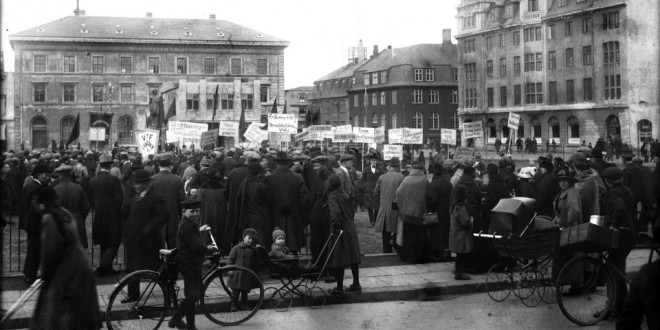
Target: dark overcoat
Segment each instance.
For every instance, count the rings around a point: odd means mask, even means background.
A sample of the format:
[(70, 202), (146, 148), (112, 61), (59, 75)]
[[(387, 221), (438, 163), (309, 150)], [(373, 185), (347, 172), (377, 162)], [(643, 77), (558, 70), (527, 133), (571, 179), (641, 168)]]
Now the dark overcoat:
[(76, 222), (76, 226), (78, 231), (78, 236), (83, 247), (88, 248), (87, 230), (86, 229), (85, 220), (90, 210), (90, 205), (84, 189), (79, 184), (75, 183), (69, 178), (63, 178), (52, 188), (57, 192), (58, 198), (58, 204), (68, 210), (73, 216)]
[[(257, 272), (260, 264), (259, 255), (256, 247), (248, 245), (242, 242), (232, 248), (227, 260), (227, 265), (235, 265), (247, 268)], [(246, 272), (233, 272), (229, 274), (228, 285), (231, 289), (238, 290), (249, 290), (258, 286), (258, 284), (253, 276), (248, 276)]]
[(39, 232), (41, 225), (41, 213), (37, 212), (33, 207), (32, 200), (38, 191), (46, 187), (47, 186), (42, 184), (35, 180), (31, 180), (24, 186), (21, 195), (20, 204), (19, 228), (28, 232)]
[[(480, 223), (481, 217), (481, 197), (480, 193), (479, 188), (475, 182), (473, 177), (468, 175), (462, 175), (457, 184), (453, 189), (452, 194), (452, 203), (454, 200), (454, 196), (459, 186), (465, 186), (467, 191), (467, 200), (465, 205), (469, 216), (473, 217), (475, 226)], [(480, 230), (482, 229), (480, 226), (475, 229)]]
[(470, 220), (471, 217), (464, 203), (455, 203), (452, 207), (451, 213), (449, 248), (452, 252), (459, 253), (470, 253), (474, 248), (474, 240), (472, 236), (472, 228)]
[(490, 211), (498, 204), (501, 199), (511, 198), (508, 186), (500, 175), (491, 176), (489, 175), (488, 185), (486, 189), (486, 196), (483, 201), (482, 218), (483, 229), (486, 230), (490, 227)]
[(439, 175), (434, 175), (432, 180), (427, 187), (427, 207), (430, 212), (436, 212), (438, 217), (438, 243), (440, 249), (448, 249), (448, 244), (450, 225), (450, 201), (452, 189), (453, 187), (446, 177)]
[(362, 175), (362, 179), (364, 182), (364, 191), (365, 207), (368, 209), (379, 210), (379, 202), (373, 195), (374, 190), (379, 177), (386, 172), (380, 166), (376, 165), (374, 170), (372, 170), (371, 166), (367, 166), (364, 170)]
[(90, 199), (94, 208), (94, 217), (92, 225), (92, 231), (93, 243), (96, 245), (104, 245), (117, 246), (121, 243), (122, 235), (122, 228), (121, 213), (124, 196), (121, 181), (116, 177), (111, 175), (106, 171), (101, 171), (90, 181), (90, 190), (91, 194)]
[(164, 230), (169, 218), (166, 208), (165, 202), (160, 195), (156, 194), (153, 187), (149, 187), (143, 197), (137, 193), (130, 199), (130, 211), (123, 223), (123, 239), (126, 252), (126, 268), (128, 272), (143, 269), (157, 270), (160, 265), (159, 256), (159, 250), (165, 247), (164, 236)]
[(292, 252), (296, 252), (306, 245), (303, 230), (303, 214), (308, 211), (310, 200), (308, 191), (301, 176), (294, 173), (291, 169), (285, 168), (277, 168), (271, 175), (266, 177), (265, 182), (273, 194), (273, 198), (271, 206), (272, 225), (280, 228), (286, 233), (287, 241), (287, 245)]
[[(200, 215), (200, 225), (207, 225), (211, 227), (211, 231), (220, 250), (224, 253), (228, 253), (232, 242), (226, 239), (225, 233), (226, 229), (228, 191), (224, 182), (218, 182), (214, 180), (210, 180), (200, 187), (199, 192), (199, 196), (201, 200)], [(211, 240), (208, 234), (204, 234), (202, 238), (206, 245), (211, 244)]]
[(184, 184), (182, 179), (168, 170), (162, 170), (152, 177), (152, 188), (156, 193), (162, 197), (166, 204), (166, 210), (168, 215), (168, 219), (166, 229), (166, 239), (168, 248), (174, 248), (176, 245), (177, 229), (179, 221), (181, 218), (181, 211), (180, 204), (185, 198)]
[(557, 181), (552, 172), (547, 172), (541, 176), (541, 179), (537, 187), (536, 201), (537, 205), (537, 211), (538, 215), (542, 215), (553, 218), (554, 214), (553, 204), (556, 196), (558, 195), (561, 190), (559, 186)]
[(249, 176), (249, 171), (248, 166), (242, 165), (231, 170), (227, 176), (228, 204), (228, 208), (225, 237), (226, 241), (235, 242), (236, 237), (240, 232), (237, 226), (237, 208), (238, 210), (237, 197), (241, 182)]
[(400, 172), (396, 171), (388, 172), (379, 177), (373, 194), (375, 199), (379, 201), (379, 206), (378, 213), (374, 229), (375, 232), (380, 233), (384, 230), (388, 232), (396, 232), (397, 230), (398, 210), (392, 210), (392, 203), (396, 201), (396, 191), (404, 178)]
[(336, 188), (328, 192), (327, 199), (331, 222), (331, 228), (334, 230), (342, 230), (343, 234), (339, 239), (333, 252), (328, 265), (329, 268), (339, 268), (361, 263), (361, 255), (357, 232), (354, 222), (354, 207), (352, 201), (342, 188)]
[(272, 194), (270, 188), (265, 183), (264, 177), (258, 177), (250, 176), (243, 181), (241, 185), (237, 197), (239, 206), (238, 234), (242, 233), (246, 228), (252, 228), (258, 231), (260, 238), (258, 244), (269, 247), (272, 243), (272, 234), (273, 228), (270, 211), (272, 207)]

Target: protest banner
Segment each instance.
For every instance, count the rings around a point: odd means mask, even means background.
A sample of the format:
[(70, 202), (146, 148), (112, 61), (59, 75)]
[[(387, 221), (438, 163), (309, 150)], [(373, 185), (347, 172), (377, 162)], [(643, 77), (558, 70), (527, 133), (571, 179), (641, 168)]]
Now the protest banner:
[(476, 122), (469, 122), (463, 123), (463, 138), (467, 139), (470, 138), (479, 138), (483, 137), (483, 129), (481, 120)]
[(216, 129), (214, 129), (206, 132), (202, 132), (200, 140), (200, 147), (204, 147), (210, 145), (214, 145), (217, 141), (218, 131), (220, 130)]
[(384, 146), (383, 144), (383, 159), (385, 160), (389, 160), (393, 158), (393, 157), (397, 157), (400, 161), (402, 159), (403, 151), (403, 147), (404, 146), (400, 145), (385, 144)]
[(270, 113), (268, 116), (268, 132), (277, 133), (297, 134), (297, 122), (294, 114), (276, 114)]
[[(332, 131), (320, 131), (310, 130), (307, 139), (304, 141), (309, 141), (313, 140), (314, 141), (322, 141), (328, 136), (327, 132), (332, 133)], [(334, 135), (333, 133), (331, 138), (335, 136)]]
[(239, 133), (239, 122), (231, 121), (220, 121), (219, 124), (219, 128), (218, 135), (221, 136), (234, 137), (238, 137)]
[(307, 130), (295, 135), (294, 140), (295, 142), (299, 142), (308, 141), (309, 139), (309, 135), (310, 131), (308, 130)]
[(353, 132), (352, 127), (352, 125), (348, 124), (350, 125), (342, 125), (334, 127), (334, 129), (333, 129), (335, 133), (351, 133)]
[(354, 134), (352, 133), (341, 133), (335, 132), (333, 142), (342, 143), (348, 143), (352, 141), (354, 137)]
[(511, 129), (518, 130), (519, 127), (520, 115), (510, 112), (509, 114), (507, 127), (508, 126)]
[(423, 144), (423, 129), (422, 129), (403, 128), (402, 135), (402, 144)]
[(89, 141), (104, 141), (106, 140), (105, 136), (106, 134), (105, 127), (90, 127), (89, 130)]
[(451, 129), (441, 128), (441, 143), (444, 144), (452, 145), (456, 145), (457, 141), (456, 136), (456, 131), (455, 129)]
[(208, 124), (204, 123), (199, 123), (176, 121), (169, 121), (168, 128), (176, 136), (178, 141), (183, 145), (189, 146), (192, 144), (198, 146), (201, 138), (201, 133), (208, 131)]
[(174, 132), (167, 130), (169, 131), (165, 131), (166, 133), (166, 143), (175, 143), (179, 142), (178, 138), (174, 133)]
[(461, 157), (469, 156), (473, 156), (474, 154), (474, 148), (462, 147), (457, 147), (454, 155), (454, 159), (458, 159)]
[(389, 144), (401, 144), (402, 142), (402, 130), (404, 129), (389, 129), (388, 132), (388, 140)]
[(136, 134), (136, 144), (137, 142), (139, 152), (143, 155), (143, 159), (147, 159), (149, 154), (156, 154), (158, 146), (159, 136), (160, 132), (156, 130), (146, 130)]
[(360, 143), (374, 143), (374, 128), (360, 127), (353, 127), (353, 133), (354, 135), (353, 142)]
[(385, 142), (385, 127), (381, 126), (374, 129), (374, 143), (381, 143), (381, 144)]

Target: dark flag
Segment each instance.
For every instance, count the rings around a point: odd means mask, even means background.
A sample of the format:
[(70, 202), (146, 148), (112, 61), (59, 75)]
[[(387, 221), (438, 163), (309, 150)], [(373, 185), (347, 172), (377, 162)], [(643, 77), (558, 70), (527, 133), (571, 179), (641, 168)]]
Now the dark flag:
[(213, 122), (216, 115), (216, 112), (218, 103), (218, 99), (219, 83), (216, 87), (215, 94), (214, 92), (213, 99), (213, 107), (212, 118), (212, 122)]
[[(168, 123), (169, 119), (175, 116), (176, 114), (176, 97), (173, 95), (172, 94), (169, 98), (168, 96), (169, 106), (167, 114), (165, 115), (164, 122), (165, 126)], [(170, 97), (171, 99), (170, 101), (169, 99)]]
[[(261, 123), (265, 123), (266, 124), (263, 129), (267, 130), (268, 128), (268, 116), (267, 114), (261, 116)], [(274, 101), (272, 109), (270, 113), (274, 113), (274, 114), (278, 113), (277, 110), (277, 97)]]
[(79, 114), (78, 114), (75, 122), (69, 137), (66, 143), (66, 147), (68, 148), (68, 145), (72, 142), (79, 138), (80, 132), (80, 121)]
[(164, 102), (162, 96), (161, 96), (158, 101), (158, 106), (157, 121), (156, 128), (159, 129), (163, 128), (164, 123), (165, 119), (164, 106)]
[(241, 113), (239, 121), (239, 141), (244, 141), (244, 136), (243, 136), (246, 130), (245, 110), (243, 107), (241, 110)]
[(308, 127), (312, 125), (313, 121), (312, 122), (312, 117), (311, 110), (308, 109), (306, 112), (305, 121), (305, 127)]
[(285, 101), (284, 108), (282, 113), (285, 114), (287, 114), (287, 103), (285, 99)]
[(273, 106), (271, 112), (271, 113), (276, 114), (278, 113), (277, 106), (277, 97), (274, 101)]
[(321, 121), (320, 114), (320, 109), (313, 114), (312, 119), (312, 124), (315, 125), (319, 125)]

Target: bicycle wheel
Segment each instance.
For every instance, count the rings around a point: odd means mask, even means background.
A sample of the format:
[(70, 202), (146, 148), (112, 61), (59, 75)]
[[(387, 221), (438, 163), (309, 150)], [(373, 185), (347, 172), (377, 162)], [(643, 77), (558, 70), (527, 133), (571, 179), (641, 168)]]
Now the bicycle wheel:
[(614, 301), (615, 285), (611, 274), (599, 260), (589, 257), (581, 257), (570, 261), (563, 266), (557, 277), (556, 287), (557, 301), (562, 312), (568, 319), (574, 323), (582, 326), (593, 325), (605, 318), (612, 307)]
[(264, 291), (263, 284), (260, 278), (254, 271), (240, 266), (231, 265), (216, 269), (208, 276), (204, 279), (204, 294), (201, 303), (202, 309), (207, 318), (216, 324), (228, 326), (240, 324), (246, 321), (256, 314), (262, 303), (264, 295)]
[(109, 297), (106, 312), (106, 325), (109, 330), (116, 329), (157, 329), (163, 321), (167, 310), (170, 305), (170, 294), (165, 284), (158, 280), (158, 273), (151, 271), (143, 270), (145, 271), (137, 271), (127, 275), (118, 282)]
[(546, 288), (543, 284), (543, 275), (540, 271), (535, 268), (530, 268), (523, 271), (522, 276), (525, 282), (525, 286), (531, 290), (532, 290), (532, 294), (524, 298), (521, 298), (521, 302), (528, 307), (535, 307), (539, 305), (542, 300), (542, 297), (545, 293)]
[(493, 300), (499, 302), (503, 301), (510, 295), (512, 286), (512, 279), (507, 266), (501, 263), (499, 263), (492, 266), (489, 270), (487, 274), (486, 281), (486, 287), (488, 296)]
[(265, 297), (270, 303), (271, 308), (279, 312), (282, 312), (287, 310), (291, 307), (293, 302), (293, 298), (291, 292), (285, 290), (285, 287), (280, 288), (270, 287), (265, 289)]

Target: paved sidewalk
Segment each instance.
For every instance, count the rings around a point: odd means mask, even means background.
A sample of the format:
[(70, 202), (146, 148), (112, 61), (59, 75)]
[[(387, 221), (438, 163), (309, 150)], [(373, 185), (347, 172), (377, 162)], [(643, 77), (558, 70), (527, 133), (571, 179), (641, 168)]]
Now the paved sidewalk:
[[(360, 280), (363, 290), (362, 294), (345, 294), (342, 299), (329, 295), (325, 304), (390, 301), (399, 300), (438, 300), (447, 295), (464, 294), (478, 292), (485, 292), (485, 284), (486, 274), (472, 275), (472, 279), (467, 281), (457, 281), (452, 277), (453, 262), (444, 262), (421, 264), (401, 264), (396, 255), (371, 255), (365, 257), (364, 267), (360, 269)], [(25, 328), (29, 319), (32, 315), (37, 297), (36, 293), (12, 318), (5, 328)], [(627, 270), (629, 274), (636, 273), (641, 266), (647, 262), (649, 249), (637, 249), (632, 251), (628, 259)], [(113, 279), (108, 280), (104, 279), (98, 286), (99, 302), (102, 311), (105, 311), (107, 299), (114, 287)], [(23, 294), (24, 289), (12, 289), (1, 292), (2, 303), (1, 308), (7, 310)], [(264, 288), (271, 286), (281, 287), (279, 280), (269, 279), (264, 282)], [(320, 281), (319, 286), (330, 291), (336, 284)], [(352, 284), (351, 272), (347, 268), (344, 286)], [(183, 288), (182, 283), (178, 285)], [(263, 304), (268, 307), (267, 303)]]

